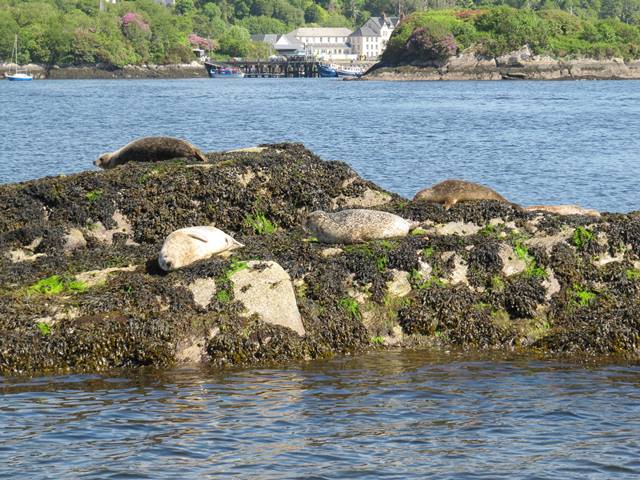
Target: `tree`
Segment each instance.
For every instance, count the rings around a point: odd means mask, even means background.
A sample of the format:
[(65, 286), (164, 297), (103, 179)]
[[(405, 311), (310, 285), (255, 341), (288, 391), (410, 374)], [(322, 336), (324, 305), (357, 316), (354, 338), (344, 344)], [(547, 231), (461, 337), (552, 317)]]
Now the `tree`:
[(229, 28), (222, 36), (219, 40), (220, 48), (220, 52), (233, 57), (246, 57), (251, 50), (251, 40), (249, 32), (245, 28), (235, 25)]
[(328, 18), (328, 12), (319, 5), (314, 3), (312, 3), (305, 9), (304, 14), (304, 19), (306, 23), (310, 23), (323, 24)]
[(176, 12), (180, 15), (186, 15), (191, 13), (194, 11), (195, 7), (193, 0), (176, 0), (175, 4), (175, 8)]
[(244, 27), (252, 34), (268, 34), (272, 33), (279, 34), (287, 33), (289, 29), (287, 25), (281, 21), (277, 19), (265, 16), (250, 16), (243, 19), (238, 22), (238, 25)]

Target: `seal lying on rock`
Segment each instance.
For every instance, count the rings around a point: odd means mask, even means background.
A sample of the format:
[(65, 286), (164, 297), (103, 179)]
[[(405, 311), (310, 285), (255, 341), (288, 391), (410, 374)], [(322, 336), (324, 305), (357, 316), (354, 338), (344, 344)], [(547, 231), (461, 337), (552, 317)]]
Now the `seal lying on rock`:
[(540, 211), (560, 215), (582, 215), (596, 217), (600, 217), (600, 212), (596, 211), (598, 210), (584, 208), (577, 205), (536, 205), (523, 208), (526, 211)]
[(194, 227), (182, 228), (171, 233), (165, 240), (159, 255), (158, 263), (161, 268), (166, 271), (176, 270), (199, 260), (205, 259), (222, 252), (242, 247), (244, 246), (229, 235), (222, 231), (214, 227), (208, 226), (198, 226)]
[(323, 243), (331, 243), (350, 244), (364, 242), (371, 240), (406, 236), (416, 225), (396, 215), (382, 211), (362, 209), (348, 209), (337, 212), (331, 213), (320, 211), (315, 211), (309, 214), (306, 220), (305, 227), (309, 230)]
[(424, 189), (418, 192), (414, 197), (414, 201), (425, 201), (443, 204), (446, 211), (458, 202), (472, 201), (493, 200), (508, 203), (512, 203), (490, 188), (482, 185), (462, 180), (450, 179), (441, 182), (429, 188)]
[(114, 152), (102, 154), (98, 159), (94, 161), (94, 165), (106, 169), (110, 169), (128, 162), (154, 162), (167, 160), (181, 157), (192, 158), (206, 163), (207, 159), (204, 153), (187, 141), (176, 138), (159, 136), (161, 137), (146, 137), (135, 140)]

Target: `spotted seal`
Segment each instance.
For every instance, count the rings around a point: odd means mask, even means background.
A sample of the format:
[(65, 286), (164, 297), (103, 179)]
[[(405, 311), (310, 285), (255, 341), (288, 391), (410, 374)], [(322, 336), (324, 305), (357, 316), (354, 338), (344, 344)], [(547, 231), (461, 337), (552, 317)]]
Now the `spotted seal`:
[(322, 211), (315, 211), (309, 214), (304, 225), (310, 231), (323, 243), (353, 244), (372, 240), (406, 236), (416, 225), (398, 216), (388, 212), (364, 209), (346, 209), (341, 211), (330, 213)]
[(427, 188), (420, 191), (414, 196), (414, 201), (425, 201), (443, 204), (446, 211), (459, 202), (489, 200), (493, 200), (512, 204), (508, 200), (490, 188), (479, 184), (457, 179), (449, 179)]
[(166, 271), (176, 270), (199, 260), (205, 259), (222, 252), (243, 247), (244, 245), (237, 241), (232, 237), (221, 230), (211, 226), (196, 226), (179, 229), (173, 232), (166, 237), (158, 258), (158, 263), (161, 268)]
[(207, 159), (203, 152), (186, 140), (170, 137), (158, 136), (156, 137), (145, 137), (134, 140), (116, 151), (102, 154), (98, 159), (93, 162), (95, 166), (105, 169), (110, 169), (128, 162), (155, 162), (183, 157), (195, 159), (206, 163)]

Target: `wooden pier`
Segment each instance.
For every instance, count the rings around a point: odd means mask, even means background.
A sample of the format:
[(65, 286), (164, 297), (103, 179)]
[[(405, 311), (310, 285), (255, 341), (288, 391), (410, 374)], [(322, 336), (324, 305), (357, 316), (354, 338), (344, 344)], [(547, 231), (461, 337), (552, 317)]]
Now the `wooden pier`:
[(314, 78), (320, 76), (319, 69), (320, 62), (313, 60), (283, 60), (281, 61), (247, 61), (225, 62), (205, 62), (205, 67), (208, 72), (211, 67), (229, 67), (236, 68), (243, 72), (245, 77), (252, 78)]

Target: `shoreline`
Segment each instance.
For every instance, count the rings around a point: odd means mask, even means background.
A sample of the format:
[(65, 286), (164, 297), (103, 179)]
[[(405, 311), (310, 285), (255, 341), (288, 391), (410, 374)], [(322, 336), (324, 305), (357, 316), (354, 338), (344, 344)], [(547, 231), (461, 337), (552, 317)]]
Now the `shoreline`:
[[(81, 80), (104, 79), (172, 79), (209, 78), (204, 65), (199, 63), (189, 64), (151, 65), (136, 66), (132, 65), (121, 68), (94, 66), (76, 66), (64, 67), (56, 66), (48, 67), (34, 64), (30, 64), (22, 67), (27, 69), (33, 76), (35, 80)], [(0, 68), (0, 77), (9, 72), (14, 65), (4, 63)]]
[(400, 81), (472, 80), (640, 80), (640, 60), (626, 61), (620, 58), (600, 59), (587, 58), (559, 59), (547, 56), (534, 55), (526, 45), (521, 49), (496, 58), (483, 57), (472, 52), (466, 52), (451, 58), (443, 66), (432, 63), (386, 66), (381, 63), (376, 66), (363, 77), (364, 80)]

